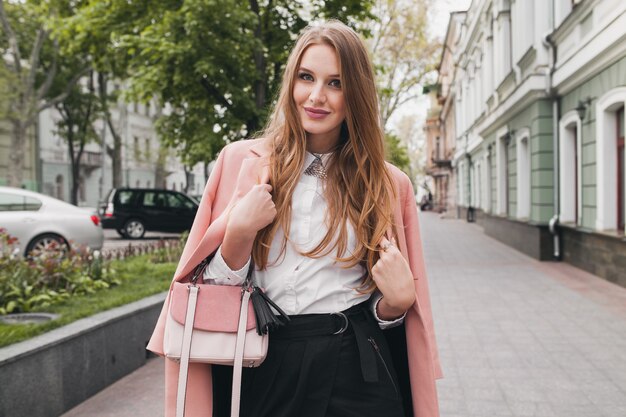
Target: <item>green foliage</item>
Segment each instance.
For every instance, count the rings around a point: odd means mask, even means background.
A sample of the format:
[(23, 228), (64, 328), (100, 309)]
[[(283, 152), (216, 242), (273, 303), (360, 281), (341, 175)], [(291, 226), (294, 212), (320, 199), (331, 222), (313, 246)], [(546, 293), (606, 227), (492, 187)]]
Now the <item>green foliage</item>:
[(110, 262), (104, 262), (95, 259), (99, 256), (86, 250), (50, 251), (42, 254), (36, 258), (26, 259), (16, 255), (12, 250), (14, 239), (3, 230), (0, 230), (0, 314), (5, 314), (31, 311), (37, 308), (45, 308), (65, 300), (72, 295), (88, 294), (119, 284), (119, 280), (115, 277), (115, 272), (110, 266)]
[(96, 252), (71, 251), (61, 258), (55, 254), (45, 254), (37, 259), (26, 260), (18, 256), (14, 250), (17, 240), (0, 228), (0, 314), (45, 311), (61, 315), (58, 319), (38, 324), (0, 324), (0, 347), (26, 339), (87, 316), (137, 300), (167, 290), (188, 235), (184, 233), (179, 240), (160, 241), (156, 244), (130, 247), (100, 254)]
[[(175, 263), (156, 264), (151, 262), (149, 255), (142, 255), (131, 258), (111, 261), (111, 268), (116, 271), (116, 277), (121, 283), (117, 285), (112, 286), (105, 291), (69, 296), (60, 302), (46, 307), (45, 311), (61, 315), (58, 319), (38, 324), (0, 324), (0, 347), (21, 341), (70, 323), (79, 319), (147, 297), (167, 290), (176, 267)], [(37, 307), (32, 311), (42, 311), (44, 307)]]
[(108, 252), (104, 255), (97, 251), (92, 252), (87, 250), (52, 251), (46, 252), (35, 258), (26, 259), (19, 256), (13, 249), (17, 240), (0, 228), (0, 314), (28, 312), (56, 305), (76, 296), (91, 294), (120, 285), (122, 282), (118, 269), (121, 265), (114, 266), (114, 260), (121, 261), (125, 260), (130, 261), (139, 256), (146, 258), (144, 262), (151, 264), (175, 263), (180, 257), (187, 236), (185, 233), (179, 240), (169, 241), (161, 241), (151, 245), (133, 246), (116, 251)]
[(68, 19), (57, 29), (67, 50), (76, 53), (87, 53), (94, 57), (96, 69), (128, 80), (127, 98), (144, 102), (154, 98), (170, 107), (159, 119), (157, 127), (165, 144), (177, 149), (185, 165), (211, 160), (226, 143), (250, 136), (264, 125), (272, 98), (276, 94), (287, 57), (296, 35), (312, 18), (338, 17), (350, 24), (370, 17), (371, 1), (337, 0), (298, 2), (279, 0), (269, 2), (225, 0), (168, 0), (160, 1), (92, 0), (85, 2), (76, 15)]
[(387, 156), (387, 160), (400, 169), (406, 173), (411, 177), (410, 172), (410, 160), (407, 151), (406, 147), (402, 144), (399, 138), (392, 134), (385, 134), (385, 145)]

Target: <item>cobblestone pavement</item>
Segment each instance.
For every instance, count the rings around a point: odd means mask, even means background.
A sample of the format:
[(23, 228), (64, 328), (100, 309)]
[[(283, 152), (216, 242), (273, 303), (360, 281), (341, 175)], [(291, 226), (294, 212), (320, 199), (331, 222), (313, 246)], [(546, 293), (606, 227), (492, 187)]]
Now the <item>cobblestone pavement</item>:
[[(626, 417), (626, 290), (563, 263), (538, 262), (484, 235), (479, 226), (456, 220), (441, 220), (433, 213), (422, 213), (420, 217), (439, 347), (445, 378), (438, 382), (442, 417), (490, 417), (503, 416), (526, 417)], [(162, 417), (163, 388), (161, 359), (154, 359), (143, 367), (64, 415), (64, 417)]]

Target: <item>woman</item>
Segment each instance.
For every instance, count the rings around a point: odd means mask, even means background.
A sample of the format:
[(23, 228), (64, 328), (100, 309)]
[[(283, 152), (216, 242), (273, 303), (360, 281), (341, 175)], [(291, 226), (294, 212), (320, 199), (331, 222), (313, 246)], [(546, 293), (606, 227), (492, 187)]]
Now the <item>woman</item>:
[[(241, 416), (438, 416), (435, 378), (440, 376), (413, 192), (407, 176), (384, 160), (383, 135), (380, 125), (372, 66), (362, 42), (355, 32), (336, 20), (303, 31), (289, 57), (278, 101), (262, 139), (234, 143), (224, 148), (211, 175), (174, 279), (182, 281), (201, 260), (214, 253), (204, 278), (220, 284), (240, 284), (254, 259), (256, 283), (291, 316), (290, 324), (271, 333), (269, 355), (259, 368), (244, 370), (241, 400)], [(187, 416), (228, 416), (228, 368), (190, 364), (187, 403)], [(166, 361), (166, 416), (174, 413), (178, 370), (175, 362)], [(169, 305), (167, 300), (148, 349), (162, 355), (164, 313)]]

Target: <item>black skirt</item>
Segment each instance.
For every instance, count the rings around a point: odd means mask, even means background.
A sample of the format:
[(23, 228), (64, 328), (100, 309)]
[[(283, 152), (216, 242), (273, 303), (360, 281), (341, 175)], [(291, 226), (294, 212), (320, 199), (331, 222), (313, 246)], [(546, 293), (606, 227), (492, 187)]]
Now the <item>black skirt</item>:
[[(311, 314), (290, 316), (291, 321), (288, 325), (271, 332), (267, 358), (259, 368), (243, 368), (240, 417), (405, 417), (401, 392), (406, 391), (400, 388), (386, 339), (372, 314), (367, 301), (338, 314)], [(230, 417), (232, 366), (213, 366), (213, 417)]]

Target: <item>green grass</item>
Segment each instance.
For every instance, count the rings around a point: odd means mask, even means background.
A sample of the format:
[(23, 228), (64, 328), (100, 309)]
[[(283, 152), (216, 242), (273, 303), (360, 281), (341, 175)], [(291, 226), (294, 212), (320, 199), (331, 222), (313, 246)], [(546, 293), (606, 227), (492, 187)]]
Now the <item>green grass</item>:
[(45, 308), (46, 312), (61, 314), (58, 319), (39, 324), (6, 324), (0, 323), (0, 348), (35, 336), (88, 316), (116, 307), (133, 302), (154, 294), (167, 290), (176, 267), (176, 263), (153, 264), (148, 254), (120, 261), (113, 261), (113, 268), (117, 271), (118, 277), (122, 282), (120, 285), (83, 296), (73, 296), (63, 303)]

